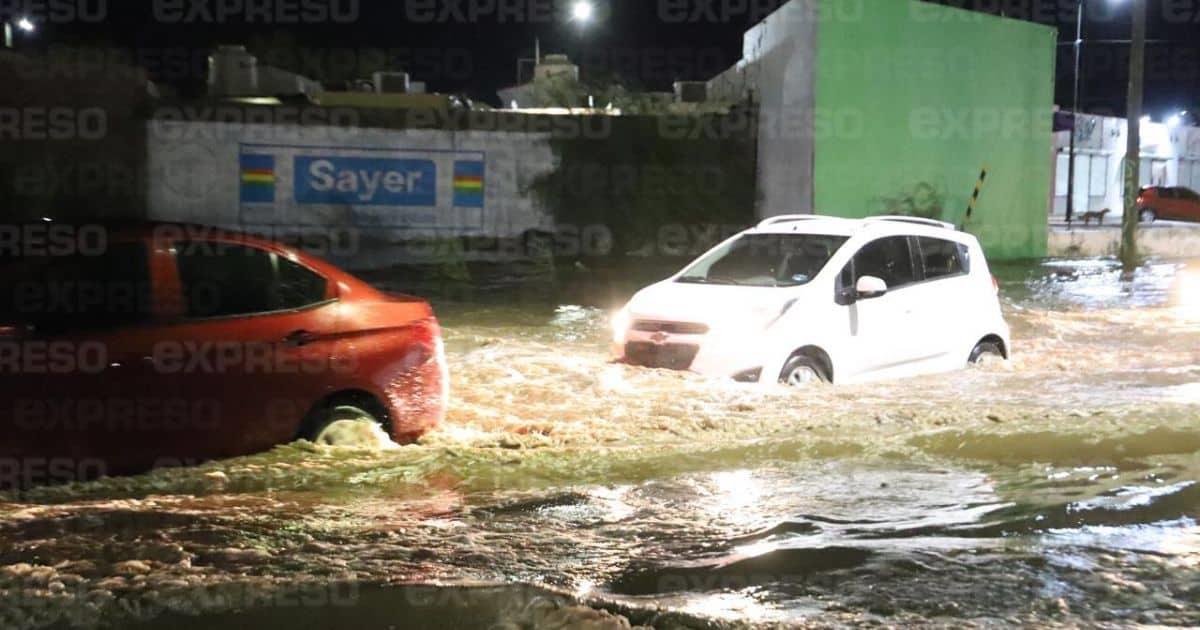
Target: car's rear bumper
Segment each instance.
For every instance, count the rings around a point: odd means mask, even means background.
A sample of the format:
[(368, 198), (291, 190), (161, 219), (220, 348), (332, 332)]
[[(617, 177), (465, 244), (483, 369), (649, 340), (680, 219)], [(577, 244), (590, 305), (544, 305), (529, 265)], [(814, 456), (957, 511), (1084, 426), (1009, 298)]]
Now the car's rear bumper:
[(449, 398), (449, 372), (440, 327), (436, 319), (430, 318), (413, 326), (408, 349), (402, 367), (383, 386), (391, 422), (391, 432), (394, 439), (401, 442), (410, 442), (438, 426), (445, 419)]

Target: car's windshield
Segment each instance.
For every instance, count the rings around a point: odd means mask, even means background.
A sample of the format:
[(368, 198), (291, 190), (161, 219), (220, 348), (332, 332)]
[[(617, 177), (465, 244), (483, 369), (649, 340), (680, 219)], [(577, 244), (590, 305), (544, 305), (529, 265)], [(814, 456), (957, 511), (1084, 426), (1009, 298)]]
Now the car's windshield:
[(768, 287), (786, 287), (803, 285), (813, 280), (848, 238), (844, 236), (817, 234), (746, 234), (706, 254), (684, 271), (676, 281), (686, 283), (723, 284)]

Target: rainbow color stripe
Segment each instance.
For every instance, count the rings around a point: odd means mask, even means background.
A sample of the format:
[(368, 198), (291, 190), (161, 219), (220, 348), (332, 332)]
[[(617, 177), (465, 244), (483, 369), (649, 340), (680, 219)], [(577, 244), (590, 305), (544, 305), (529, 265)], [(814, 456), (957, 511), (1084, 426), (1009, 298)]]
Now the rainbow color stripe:
[(485, 180), (484, 176), (485, 166), (483, 161), (456, 161), (454, 165), (453, 186), (455, 207), (483, 208), (485, 195)]
[(275, 171), (275, 159), (273, 155), (250, 154), (241, 154), (240, 159), (240, 170), (241, 202), (246, 203), (273, 203), (275, 199), (276, 176)]

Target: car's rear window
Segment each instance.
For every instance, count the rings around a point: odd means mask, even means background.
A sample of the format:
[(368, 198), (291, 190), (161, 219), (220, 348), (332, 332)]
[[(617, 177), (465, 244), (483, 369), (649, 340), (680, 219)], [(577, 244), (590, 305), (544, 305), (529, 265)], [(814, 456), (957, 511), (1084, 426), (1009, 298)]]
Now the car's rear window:
[(207, 318), (257, 314), (302, 308), (325, 301), (327, 282), (325, 278), (275, 252), (239, 244), (198, 241), (176, 243), (176, 258), (189, 318)]
[(966, 247), (954, 241), (929, 237), (918, 237), (920, 255), (924, 268), (925, 280), (933, 280), (962, 275), (969, 272), (969, 262), (966, 255)]

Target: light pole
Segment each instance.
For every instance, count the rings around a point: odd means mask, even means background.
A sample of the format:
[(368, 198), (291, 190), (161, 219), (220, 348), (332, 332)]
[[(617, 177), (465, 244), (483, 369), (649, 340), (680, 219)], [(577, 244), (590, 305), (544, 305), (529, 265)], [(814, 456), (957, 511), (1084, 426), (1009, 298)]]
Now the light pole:
[(1130, 58), (1127, 116), (1127, 146), (1125, 166), (1124, 214), (1122, 226), (1121, 259), (1125, 273), (1130, 274), (1136, 269), (1138, 262), (1136, 235), (1138, 219), (1137, 199), (1140, 194), (1140, 132), (1143, 104), (1144, 59), (1146, 40), (1146, 23), (1145, 0), (1133, 0), (1132, 43)]
[[(1087, 0), (1077, 0), (1076, 35), (1073, 45), (1074, 54), (1073, 88), (1069, 150), (1068, 187), (1066, 209), (1066, 221), (1070, 226), (1074, 215), (1074, 201), (1076, 154), (1076, 139), (1079, 104), (1081, 59), (1081, 53), (1083, 42), (1083, 32)], [(1119, 4), (1127, 0), (1112, 0)]]
[(1081, 55), (1082, 37), (1085, 6), (1085, 0), (1078, 0), (1077, 7), (1077, 29), (1074, 45), (1073, 98), (1072, 103), (1069, 150), (1068, 185), (1066, 209), (1066, 219), (1068, 226), (1072, 223), (1074, 212), (1074, 199), (1076, 156), (1076, 133), (1079, 102)]
[[(14, 48), (13, 35), (14, 20), (10, 18), (4, 20), (3, 24), (4, 28), (4, 44), (5, 48), (10, 49)], [(36, 28), (35, 24), (27, 17), (23, 17), (15, 19), (15, 26), (22, 31), (28, 33), (32, 33)]]

